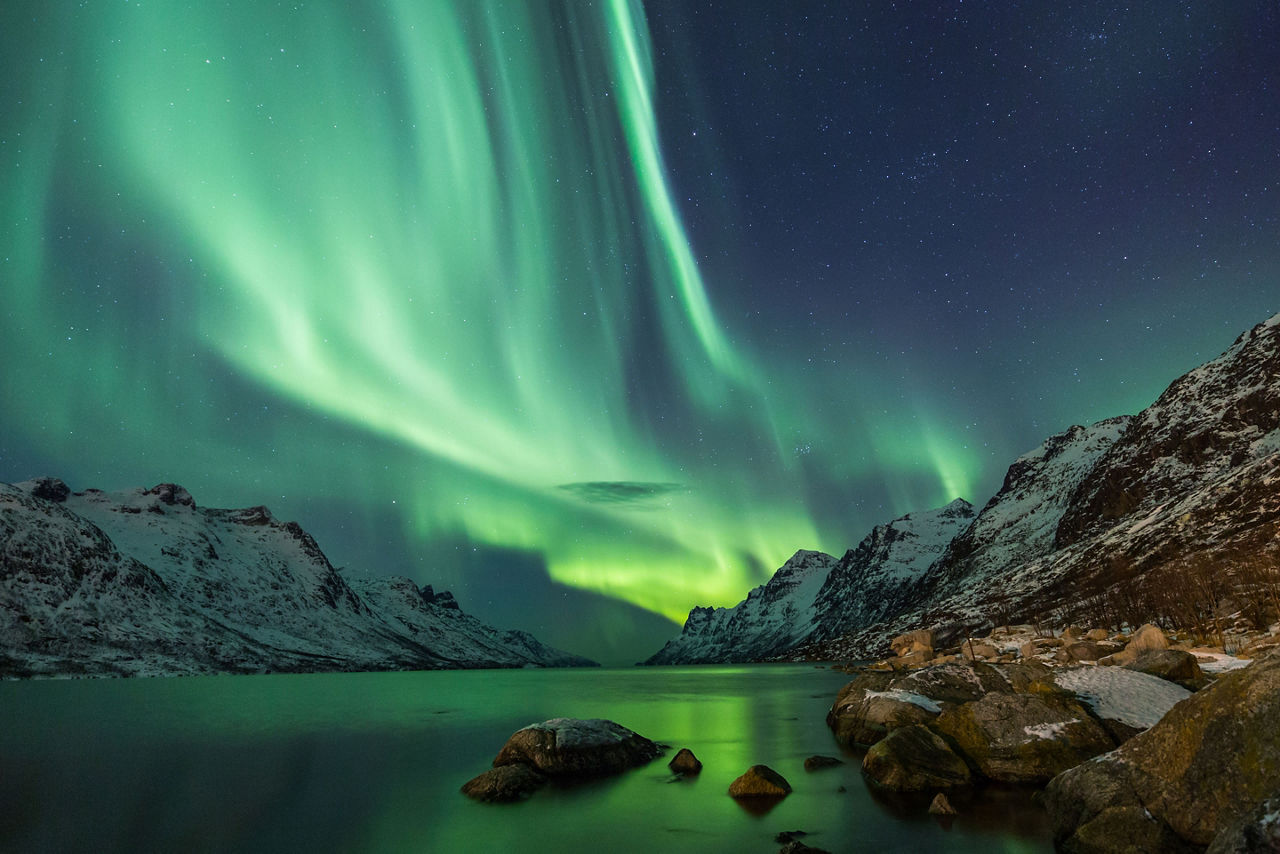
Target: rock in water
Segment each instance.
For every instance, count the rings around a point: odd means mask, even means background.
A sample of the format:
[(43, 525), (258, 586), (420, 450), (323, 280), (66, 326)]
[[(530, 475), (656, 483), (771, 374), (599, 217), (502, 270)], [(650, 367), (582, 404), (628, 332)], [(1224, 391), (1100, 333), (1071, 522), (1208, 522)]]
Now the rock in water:
[(461, 792), (471, 798), (486, 802), (511, 802), (526, 798), (547, 782), (547, 777), (525, 764), (513, 764), (492, 769), (477, 776), (462, 786)]
[(673, 773), (687, 775), (694, 775), (700, 773), (703, 767), (701, 762), (689, 748), (682, 748), (668, 764), (668, 766)]
[(805, 759), (804, 764), (805, 770), (810, 772), (825, 768), (838, 766), (844, 763), (838, 758), (822, 755), (814, 755)]
[(963, 785), (970, 782), (970, 772), (964, 760), (957, 756), (940, 737), (925, 726), (917, 724), (897, 729), (870, 748), (864, 758), (863, 765), (864, 772), (879, 784), (896, 791), (918, 791)]
[(1217, 682), (1173, 706), (1160, 721), (1113, 752), (1060, 774), (1047, 787), (1044, 798), (1058, 844), (1066, 850), (1085, 850), (1093, 839), (1137, 839), (1150, 850), (1206, 846), (1213, 842), (1215, 835), (1250, 811), (1256, 804), (1280, 791), (1280, 653), (1274, 653), (1248, 667), (1220, 677)]
[(614, 774), (647, 763), (662, 752), (658, 745), (631, 730), (612, 721), (596, 719), (557, 718), (528, 726), (512, 734), (493, 761), (495, 767), (520, 763), (526, 764), (551, 777), (584, 778)]
[(753, 765), (730, 785), (728, 794), (735, 798), (781, 798), (793, 791), (788, 783), (779, 773), (764, 765)]
[(779, 854), (831, 854), (825, 849), (809, 846), (799, 840), (787, 843), (779, 850)]
[(958, 812), (946, 797), (945, 793), (939, 792), (932, 801), (929, 807), (928, 812), (933, 815), (944, 816), (953, 816), (958, 815)]

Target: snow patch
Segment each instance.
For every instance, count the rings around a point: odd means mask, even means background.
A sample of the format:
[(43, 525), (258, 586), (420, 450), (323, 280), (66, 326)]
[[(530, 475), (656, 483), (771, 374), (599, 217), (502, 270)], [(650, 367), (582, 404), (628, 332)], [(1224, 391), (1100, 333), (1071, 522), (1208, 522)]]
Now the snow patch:
[(579, 748), (622, 742), (636, 735), (634, 732), (612, 721), (604, 719), (589, 719), (557, 718), (529, 725), (525, 729), (554, 732), (556, 746)]
[(1209, 653), (1195, 652), (1196, 659), (1202, 671), (1208, 673), (1219, 674), (1243, 668), (1253, 663), (1251, 659), (1244, 659), (1222, 653)]
[(1074, 723), (1079, 723), (1078, 719), (1074, 718), (1066, 721), (1039, 724), (1031, 726), (1024, 726), (1024, 731), (1028, 736), (1038, 739), (1053, 739), (1062, 735), (1069, 724)]
[(865, 691), (865, 698), (872, 698), (880, 697), (914, 705), (934, 713), (941, 713), (941, 707), (935, 700), (920, 694), (899, 689), (892, 689), (885, 691)]
[(1058, 686), (1073, 692), (1102, 718), (1117, 720), (1130, 726), (1145, 729), (1155, 724), (1177, 703), (1192, 694), (1185, 689), (1158, 677), (1118, 667), (1087, 666), (1056, 671), (1052, 676)]

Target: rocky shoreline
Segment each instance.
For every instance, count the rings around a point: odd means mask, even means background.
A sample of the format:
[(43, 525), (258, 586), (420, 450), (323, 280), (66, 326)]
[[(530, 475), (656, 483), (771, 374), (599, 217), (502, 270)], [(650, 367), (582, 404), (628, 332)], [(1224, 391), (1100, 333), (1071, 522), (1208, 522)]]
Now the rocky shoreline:
[(994, 782), (1046, 787), (1040, 798), (1052, 821), (1056, 848), (1070, 852), (1177, 851), (1280, 851), (1280, 664), (1280, 637), (1263, 633), (1242, 644), (1256, 660), (1193, 644), (1148, 624), (1127, 635), (1096, 629), (1042, 633), (1029, 626), (1000, 627), (984, 638), (951, 639), (951, 645), (936, 649), (933, 631), (910, 632), (893, 639), (894, 658), (850, 669), (858, 675), (838, 693), (826, 720), (837, 741), (848, 750), (864, 749), (863, 770), (869, 785), (895, 791), (937, 793)]
[[(1046, 810), (1056, 850), (1067, 852), (1243, 852), (1280, 850), (1280, 631), (1245, 639), (1250, 656), (1233, 655), (1146, 624), (1133, 632), (1073, 629), (1043, 633), (1030, 626), (1004, 626), (981, 638), (964, 638), (936, 648), (937, 634), (922, 630), (893, 638), (894, 658), (869, 664), (834, 668), (855, 674), (839, 691), (825, 719), (845, 758), (815, 755), (803, 761), (807, 773), (857, 760), (874, 797), (895, 799), (949, 828), (997, 787), (1021, 788)], [(670, 749), (612, 721), (557, 718), (528, 726), (512, 734), (485, 771), (462, 786), (462, 794), (483, 802), (523, 801), (548, 783), (573, 784), (622, 773), (650, 762)], [(762, 816), (792, 792), (792, 784), (767, 765), (754, 764), (732, 782), (726, 792), (747, 812)], [(682, 748), (668, 764), (672, 782), (695, 778), (704, 767), (690, 749)], [(803, 831), (788, 831), (775, 838), (787, 852), (821, 851), (800, 841)]]

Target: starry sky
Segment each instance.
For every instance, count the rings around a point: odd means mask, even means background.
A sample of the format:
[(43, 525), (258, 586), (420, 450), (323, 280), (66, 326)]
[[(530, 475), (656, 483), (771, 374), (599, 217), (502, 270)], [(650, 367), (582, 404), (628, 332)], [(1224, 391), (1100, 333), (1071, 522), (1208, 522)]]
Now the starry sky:
[(797, 2), (667, 0), (57, 3), (16, 0), (0, 10), (0, 480), (54, 474), (80, 490), (182, 482), (204, 506), (265, 505), (312, 531), (333, 561), (453, 589), (467, 612), (613, 664), (652, 654), (694, 605), (733, 605), (800, 547), (843, 553), (880, 521), (963, 497), (980, 506), (995, 492), (1010, 461), (1069, 425), (1142, 410), (1178, 375), (1223, 351), (1237, 334), (1280, 308), (1280, 11), (1274, 2)]

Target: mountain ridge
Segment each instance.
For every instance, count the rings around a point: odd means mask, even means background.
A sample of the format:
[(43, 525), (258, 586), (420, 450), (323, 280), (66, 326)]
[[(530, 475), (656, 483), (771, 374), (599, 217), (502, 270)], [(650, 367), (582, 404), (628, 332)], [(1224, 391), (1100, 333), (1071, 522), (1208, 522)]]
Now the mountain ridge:
[[(964, 529), (955, 533), (924, 572), (907, 581), (876, 579), (832, 584), (826, 632), (810, 632), (800, 644), (780, 643), (764, 658), (797, 660), (881, 657), (895, 634), (927, 627), (946, 637), (983, 631), (1016, 620), (1062, 625), (1075, 620), (1120, 622), (1146, 619), (1196, 607), (1188, 578), (1214, 589), (1204, 595), (1223, 597), (1240, 586), (1257, 561), (1277, 562), (1280, 527), (1280, 345), (1280, 313), (1242, 333), (1225, 352), (1174, 380), (1152, 404), (1136, 415), (1123, 415), (1057, 433), (1010, 464), (1000, 489)], [(690, 663), (706, 652), (696, 649), (690, 636), (684, 658), (673, 654), (682, 648), (674, 639), (649, 663)], [(721, 644), (714, 651), (725, 660), (744, 660), (736, 650)]]
[(381, 577), (334, 568), (313, 537), (295, 522), (279, 522), (265, 506), (236, 509), (199, 508), (187, 490), (170, 482), (113, 494), (91, 488), (77, 493), (53, 477), (0, 486), (0, 675), (165, 675), (220, 672), (325, 671), (593, 665), (588, 659), (548, 647), (525, 632), (498, 630), (463, 612), (452, 595), (398, 576)]

